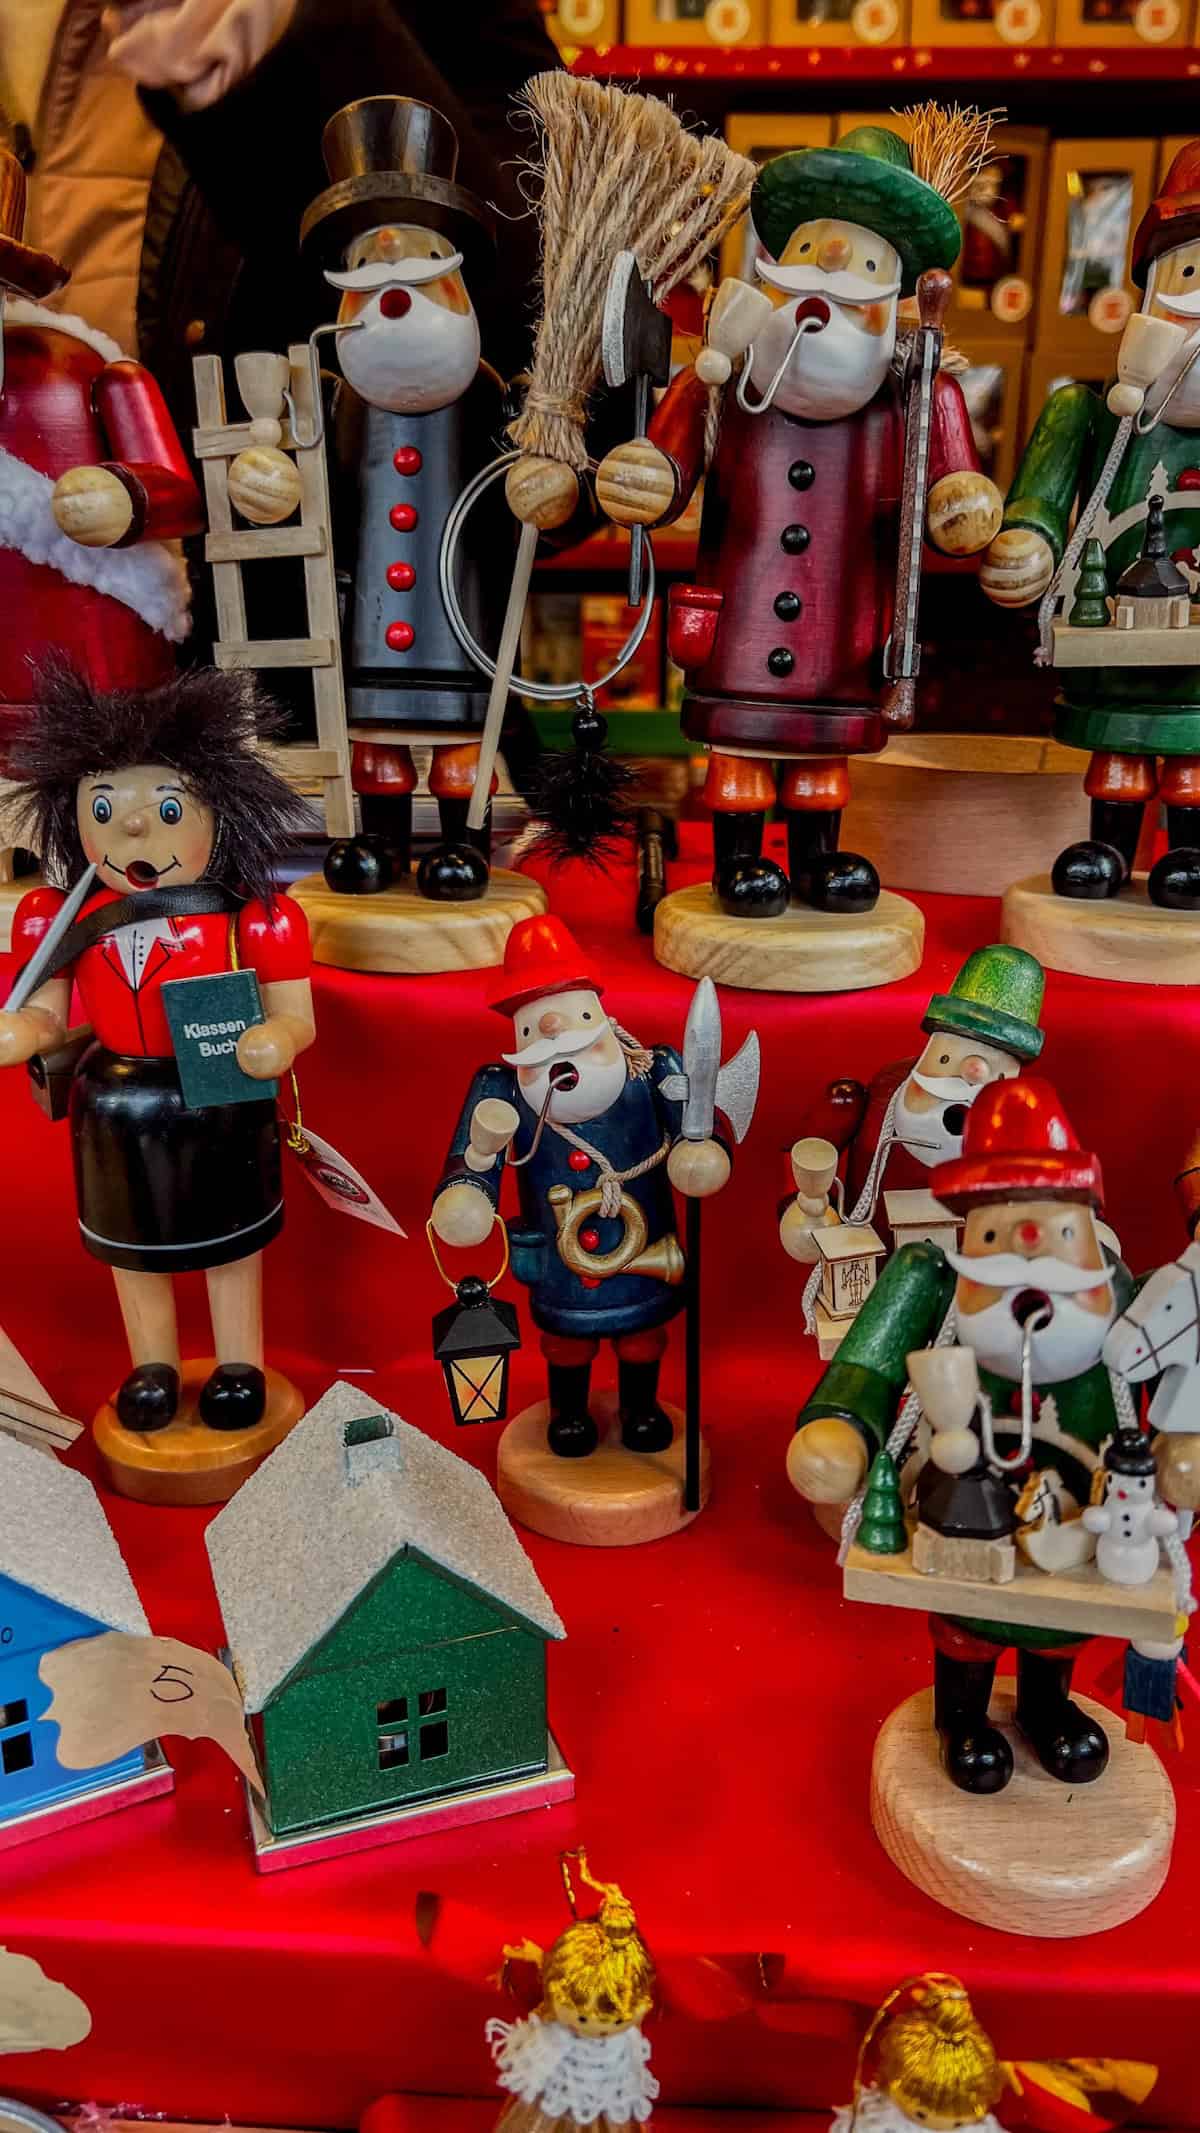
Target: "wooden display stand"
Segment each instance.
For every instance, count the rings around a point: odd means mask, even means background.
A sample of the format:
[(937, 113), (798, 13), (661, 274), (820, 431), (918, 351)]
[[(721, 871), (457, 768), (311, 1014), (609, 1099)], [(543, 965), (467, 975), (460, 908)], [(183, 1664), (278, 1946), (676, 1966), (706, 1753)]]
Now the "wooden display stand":
[(620, 15), (619, 0), (558, 0), (546, 19), (546, 26), (553, 40), (568, 62), (575, 49), (611, 45), (620, 39)]
[(928, 1574), (915, 1568), (911, 1547), (899, 1555), (878, 1555), (856, 1543), (849, 1551), (843, 1573), (843, 1597), (863, 1602), (937, 1614), (1081, 1634), (1172, 1643), (1180, 1632), (1173, 1573), (1161, 1563), (1153, 1578), (1139, 1587), (1118, 1585), (1103, 1579), (1093, 1560), (1072, 1570), (1052, 1573), (1037, 1568), (1018, 1554), (1013, 1578), (1002, 1585), (973, 1576)]
[[(660, 1454), (631, 1452), (622, 1447), (615, 1392), (600, 1392), (592, 1402), (592, 1412), (602, 1436), (599, 1448), (585, 1459), (565, 1459), (550, 1451), (545, 1440), (549, 1406), (543, 1401), (524, 1410), (506, 1427), (499, 1444), (496, 1491), (509, 1516), (529, 1529), (554, 1539), (583, 1546), (624, 1547), (660, 1539), (682, 1530), (699, 1514), (684, 1510), (684, 1425), (682, 1413), (669, 1403), (662, 1403), (677, 1432), (670, 1448)], [(701, 1510), (708, 1502), (711, 1484), (711, 1459), (706, 1441), (701, 1456)]]
[(1054, 23), (1054, 0), (986, 0), (979, 13), (973, 13), (958, 0), (912, 0), (912, 37), (914, 44), (928, 44), (941, 47), (956, 46), (1026, 47), (1051, 43)]
[(1200, 984), (1200, 914), (1159, 908), (1148, 900), (1145, 875), (1135, 874), (1131, 885), (1114, 898), (1092, 902), (1055, 895), (1046, 873), (1014, 882), (1004, 894), (1001, 938), (1032, 953), (1046, 968), (1087, 977), (1101, 977), (1110, 981), (1147, 984)]
[[(1038, 341), (1057, 363), (1057, 373), (1071, 375), (1078, 361), (1088, 365), (1087, 377), (1110, 375), (1115, 368), (1117, 345), (1128, 316), (1141, 301), (1128, 276), (1130, 242), (1152, 196), (1157, 144), (1153, 139), (1110, 139), (1059, 139), (1053, 145), (1046, 202), (1045, 232), (1038, 298)], [(1083, 307), (1064, 312), (1061, 300), (1070, 254), (1072, 214), (1078, 217), (1090, 177), (1127, 176), (1129, 183), (1128, 224), (1111, 238), (1105, 253), (1114, 270), (1110, 286), (1095, 290)]]
[(901, 889), (956, 894), (1002, 895), (1017, 874), (1036, 869), (1050, 854), (1087, 835), (1088, 805), (1082, 786), (1089, 755), (1043, 738), (992, 735), (927, 735), (908, 733), (891, 740), (882, 756), (856, 762), (842, 831), (846, 848), (868, 852), (884, 877)]
[(829, 914), (795, 903), (779, 918), (753, 920), (725, 915), (708, 883), (699, 883), (664, 898), (655, 913), (654, 946), (656, 959), (666, 967), (694, 979), (709, 975), (717, 982), (755, 990), (802, 993), (865, 990), (907, 976), (920, 966), (924, 944), (924, 917), (916, 906), (884, 889), (873, 911), (862, 915)]
[(847, 5), (830, 8), (821, 0), (769, 0), (769, 35), (772, 46), (866, 46), (905, 45), (910, 41), (910, 0), (847, 0)]
[(1064, 47), (1085, 47), (1103, 50), (1144, 48), (1159, 45), (1181, 45), (1190, 41), (1193, 25), (1193, 0), (1125, 0), (1118, 11), (1090, 0), (1057, 0), (1056, 41)]
[(197, 1419), (198, 1395), (217, 1364), (212, 1357), (184, 1362), (182, 1369), (182, 1393), (178, 1414), (164, 1429), (147, 1433), (132, 1432), (121, 1426), (111, 1399), (100, 1408), (93, 1423), (94, 1440), (109, 1484), (117, 1493), (135, 1501), (157, 1505), (200, 1506), (226, 1502), (299, 1420), (307, 1404), (297, 1387), (279, 1373), (267, 1367), (267, 1407), (262, 1421), (253, 1428), (227, 1432), (212, 1429)]
[(333, 891), (319, 873), (303, 878), (291, 892), (308, 916), (314, 962), (339, 968), (396, 974), (424, 974), (501, 965), (509, 932), (519, 920), (542, 913), (547, 907), (546, 895), (534, 880), (517, 872), (493, 868), (484, 896), (466, 903), (436, 902), (421, 894), (412, 876), (377, 894), (359, 897)]
[(727, 47), (764, 44), (767, 0), (624, 0), (624, 34), (627, 42), (639, 47), (662, 48)]
[(879, 1732), (872, 1763), (870, 1819), (892, 1863), (923, 1892), (962, 1917), (1011, 1933), (1062, 1940), (1105, 1931), (1136, 1917), (1158, 1895), (1167, 1877), (1174, 1835), (1175, 1803), (1169, 1779), (1153, 1750), (1129, 1741), (1111, 1714), (1085, 1697), (1076, 1701), (1108, 1735), (1111, 1759), (1101, 1778), (1084, 1788), (1065, 1785), (1044, 1772), (1014, 1724), (1014, 1689), (1003, 1683), (993, 1699), (992, 1720), (1008, 1736), (1014, 1757), (1014, 1773), (1004, 1792), (988, 1798), (959, 1792), (942, 1768), (930, 1689), (914, 1695), (892, 1712)]

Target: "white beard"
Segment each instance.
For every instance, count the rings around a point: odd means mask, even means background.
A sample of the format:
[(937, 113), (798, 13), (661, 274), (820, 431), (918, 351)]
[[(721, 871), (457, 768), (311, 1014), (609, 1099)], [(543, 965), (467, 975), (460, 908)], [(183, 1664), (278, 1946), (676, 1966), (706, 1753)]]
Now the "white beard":
[[(918, 1163), (927, 1169), (962, 1154), (962, 1136), (953, 1134), (945, 1126), (941, 1107), (928, 1112), (915, 1112), (910, 1109), (905, 1099), (911, 1081), (906, 1081), (901, 1087), (893, 1117), (893, 1123), (898, 1139)], [(969, 1104), (977, 1090), (969, 1097), (955, 1097), (952, 1101)]]
[[(775, 395), (774, 404), (788, 414), (812, 420), (836, 420), (863, 409), (881, 388), (890, 370), (896, 336), (896, 304), (892, 300), (890, 324), (882, 335), (871, 334), (852, 324), (839, 304), (832, 303), (829, 323), (819, 331), (805, 333), (798, 342)], [(755, 395), (766, 393), (796, 331), (795, 303), (782, 304), (755, 339), (751, 353), (750, 383)]]
[(457, 402), (473, 381), (479, 368), (481, 347), (478, 323), (473, 308), (465, 313), (453, 311), (410, 288), (411, 308), (403, 318), (390, 319), (381, 314), (378, 294), (363, 308), (353, 326), (336, 336), (337, 353), (346, 380), (367, 404), (394, 412), (428, 412)]
[[(570, 1062), (580, 1078), (573, 1088), (555, 1090), (546, 1117), (557, 1124), (574, 1125), (599, 1117), (616, 1102), (624, 1090), (628, 1077), (628, 1068), (624, 1055), (619, 1053), (615, 1060), (589, 1059), (587, 1050), (570, 1055)], [(539, 1115), (550, 1085), (550, 1074), (555, 1061), (550, 1060), (534, 1071), (528, 1080), (518, 1083), (523, 1100)]]
[[(1052, 1296), (1053, 1316), (1048, 1326), (1034, 1332), (1032, 1340), (1032, 1376), (1038, 1385), (1061, 1383), (1081, 1375), (1100, 1361), (1105, 1335), (1117, 1311), (1109, 1283), (1109, 1309), (1103, 1316), (1086, 1309), (1066, 1294)], [(997, 1302), (973, 1313), (959, 1312), (957, 1322), (959, 1342), (973, 1350), (982, 1366), (997, 1375), (1015, 1383), (1020, 1377), (1023, 1330), (1010, 1308), (1017, 1297), (1025, 1292), (1023, 1286), (1006, 1289)]]
[(615, 2126), (648, 2120), (660, 2086), (649, 2070), (650, 2048), (639, 2028), (631, 2027), (606, 2035), (583, 2038), (564, 2026), (535, 2014), (511, 2025), (493, 2018), (484, 2032), (496, 2064), (498, 2085), (530, 2106), (537, 2106), (548, 2119), (570, 2118), (576, 2125), (589, 2126), (602, 2116)]

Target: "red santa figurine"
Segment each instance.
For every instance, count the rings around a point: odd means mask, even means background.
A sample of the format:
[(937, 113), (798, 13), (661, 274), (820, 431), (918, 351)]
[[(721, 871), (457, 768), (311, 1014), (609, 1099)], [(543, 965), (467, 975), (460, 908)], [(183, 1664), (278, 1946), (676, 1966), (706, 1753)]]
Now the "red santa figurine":
[(74, 316), (44, 308), (42, 300), (64, 284), (68, 273), (54, 259), (23, 244), (25, 176), (13, 155), (0, 147), (0, 605), (6, 624), (0, 643), (0, 754), (33, 695), (37, 669), (51, 651), (99, 689), (151, 687), (171, 677), (175, 648), (189, 628), (188, 586), (182, 557), (164, 543), (202, 528), (200, 498), (161, 394), (152, 377), (107, 337)]
[[(1000, 522), (1000, 493), (980, 473), (962, 390), (943, 370), (928, 378), (926, 490), (903, 496), (907, 436), (900, 383), (906, 351), (897, 338), (897, 306), (927, 270), (949, 268), (959, 250), (959, 225), (949, 198), (895, 132), (872, 125), (856, 129), (834, 148), (787, 153), (766, 164), (751, 195), (753, 229), (768, 254), (754, 263), (761, 290), (726, 283), (710, 313), (709, 348), (673, 382), (650, 422), (649, 439), (620, 445), (601, 463), (597, 496), (620, 523), (668, 524), (686, 507), (709, 455), (696, 584), (675, 586), (670, 596), (669, 649), (687, 677), (683, 730), (711, 751), (705, 795), (714, 820), (715, 888), (725, 912), (762, 919), (782, 915), (791, 896), (828, 912), (869, 912), (879, 895), (879, 879), (868, 859), (837, 851), (841, 812), (848, 798), (847, 756), (881, 749), (889, 720), (880, 700), (885, 642), (891, 629), (902, 515), (940, 547), (962, 555), (984, 547)], [(789, 821), (788, 869), (761, 855), (762, 827), (777, 798), (774, 760), (785, 763), (778, 796)], [(929, 106), (913, 129), (934, 149), (946, 116)], [(923, 154), (919, 161), (935, 180), (946, 164)], [(916, 576), (910, 569), (908, 622), (915, 610)]]

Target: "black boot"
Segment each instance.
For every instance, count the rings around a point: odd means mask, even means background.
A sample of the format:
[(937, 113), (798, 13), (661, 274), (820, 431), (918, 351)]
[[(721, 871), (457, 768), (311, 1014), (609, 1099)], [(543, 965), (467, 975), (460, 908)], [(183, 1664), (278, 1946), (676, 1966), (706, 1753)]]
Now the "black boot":
[(996, 1659), (960, 1659), (935, 1648), (935, 1725), (941, 1740), (943, 1764), (953, 1783), (960, 1789), (978, 1795), (999, 1793), (1007, 1786), (1012, 1774), (1013, 1762), (1011, 1750), (1004, 1736), (988, 1720), (988, 1707), (996, 1669)]
[(563, 1458), (584, 1458), (595, 1450), (598, 1442), (598, 1432), (587, 1408), (591, 1364), (575, 1365), (547, 1364), (550, 1416), (547, 1428), (547, 1442), (551, 1451)]
[(411, 860), (413, 797), (410, 792), (398, 794), (367, 793), (359, 796), (362, 835), (354, 838), (337, 840), (330, 848), (323, 867), (327, 884), (339, 893), (362, 895), (378, 893), (409, 873)]
[(1200, 909), (1200, 808), (1168, 805), (1166, 812), (1168, 849), (1152, 868), (1148, 881), (1148, 893), (1151, 901), (1162, 908), (1194, 911)]
[(177, 1412), (180, 1393), (180, 1377), (175, 1367), (161, 1363), (143, 1363), (131, 1371), (122, 1384), (115, 1400), (116, 1411), (123, 1428), (139, 1433), (149, 1433), (166, 1427)]
[(1138, 800), (1128, 801), (1095, 799), (1090, 802), (1090, 837), (1067, 847), (1054, 862), (1051, 877), (1055, 894), (1079, 900), (1102, 900), (1116, 895), (1130, 877), (1142, 826), (1145, 802)]
[(713, 886), (723, 909), (731, 915), (758, 918), (779, 917), (788, 908), (789, 884), (783, 870), (775, 861), (760, 856), (765, 817), (764, 811), (727, 813), (714, 810), (712, 819), (714, 854)]
[(631, 1451), (649, 1453), (660, 1452), (670, 1448), (674, 1434), (672, 1422), (657, 1401), (660, 1362), (627, 1361), (618, 1359), (619, 1410), (623, 1445)]
[(1093, 1782), (1104, 1773), (1109, 1757), (1109, 1745), (1104, 1731), (1068, 1698), (1074, 1660), (1026, 1650), (1018, 1652), (1016, 1717), (1019, 1725), (1043, 1767), (1054, 1778), (1071, 1785)]
[(858, 854), (838, 851), (841, 810), (797, 810), (787, 813), (790, 887), (794, 897), (821, 911), (864, 914), (874, 908), (880, 891), (879, 877), (870, 862)]
[(451, 796), (438, 799), (441, 840), (421, 861), (418, 870), (418, 885), (423, 895), (438, 902), (467, 902), (482, 897), (487, 889), (490, 873), (490, 815), (482, 831), (470, 831), (467, 826), (469, 798)]
[(236, 1431), (254, 1427), (262, 1420), (266, 1405), (266, 1381), (263, 1371), (256, 1366), (243, 1363), (218, 1364), (200, 1394), (198, 1407), (201, 1420), (213, 1430)]

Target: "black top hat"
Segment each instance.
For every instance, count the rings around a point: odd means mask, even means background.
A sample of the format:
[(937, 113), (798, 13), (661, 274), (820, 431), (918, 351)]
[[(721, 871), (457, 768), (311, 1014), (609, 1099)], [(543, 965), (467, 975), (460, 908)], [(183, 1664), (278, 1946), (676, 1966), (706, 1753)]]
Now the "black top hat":
[(1105, 1468), (1109, 1473), (1126, 1475), (1132, 1477), (1146, 1477), (1156, 1472), (1156, 1464), (1149, 1441), (1140, 1428), (1122, 1427), (1117, 1430), (1104, 1455)]
[(459, 144), (453, 127), (436, 109), (417, 100), (396, 96), (371, 96), (346, 106), (330, 119), (323, 134), (322, 151), (331, 184), (308, 208), (301, 223), (300, 246), (322, 266), (340, 263), (352, 240), (391, 221), (417, 224), (447, 237), (462, 254), (469, 273), (490, 265), (495, 243), (495, 220), (487, 207), (455, 179)]

